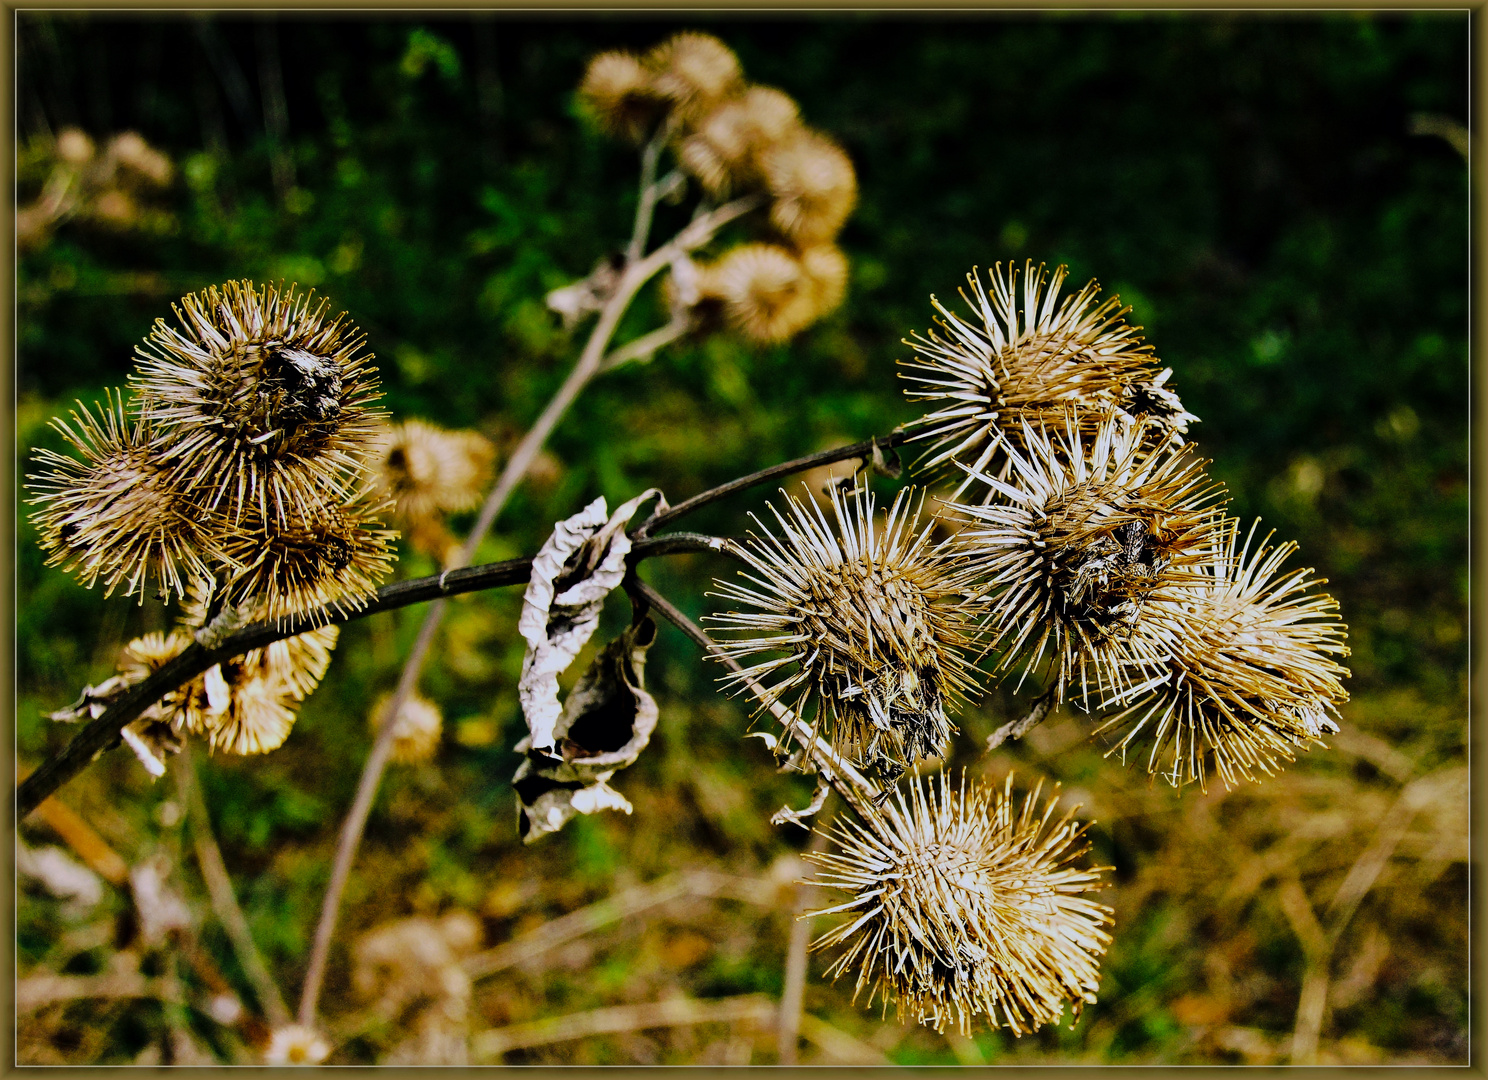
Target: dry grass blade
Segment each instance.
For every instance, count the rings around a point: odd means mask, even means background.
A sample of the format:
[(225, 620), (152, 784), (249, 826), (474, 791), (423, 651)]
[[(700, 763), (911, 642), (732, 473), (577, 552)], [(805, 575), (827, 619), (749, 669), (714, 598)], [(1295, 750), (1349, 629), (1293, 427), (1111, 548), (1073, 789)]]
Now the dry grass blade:
[(731, 899), (767, 906), (776, 904), (777, 889), (769, 883), (702, 870), (680, 872), (609, 897), (547, 923), (528, 934), (470, 957), (463, 962), (463, 969), (472, 980), (483, 978), (535, 958), (577, 937), (683, 896), (702, 898)]
[(478, 1061), (490, 1061), (511, 1050), (541, 1046), (592, 1036), (707, 1023), (730, 1023), (747, 1021), (766, 1026), (773, 1021), (776, 1005), (770, 998), (760, 993), (712, 1000), (678, 999), (637, 1005), (619, 1006), (493, 1029), (474, 1035), (471, 1041), (471, 1058)]

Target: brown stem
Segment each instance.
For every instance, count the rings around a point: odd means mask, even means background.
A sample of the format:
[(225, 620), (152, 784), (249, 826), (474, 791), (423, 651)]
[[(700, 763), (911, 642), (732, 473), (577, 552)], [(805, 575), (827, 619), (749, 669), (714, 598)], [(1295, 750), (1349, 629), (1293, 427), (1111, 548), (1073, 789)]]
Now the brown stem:
[(253, 939), (245, 917), (235, 897), (231, 880), (212, 832), (206, 804), (200, 786), (192, 749), (189, 745), (182, 749), (181, 764), (176, 773), (178, 791), (186, 804), (196, 856), (214, 912), (226, 932), (245, 974), (252, 985), (266, 1016), (274, 1027), (282, 1027), (290, 1023), (291, 1015), (271, 974)]
[[(693, 221), (670, 242), (625, 268), (615, 291), (605, 305), (576, 364), (509, 459), (494, 489), (490, 492), (467, 539), (450, 562), (452, 570), (465, 566), (478, 548), (518, 484), (524, 478), (549, 435), (583, 389), (599, 371), (614, 332), (637, 291), (677, 255), (707, 242), (724, 224), (760, 204), (757, 195), (731, 202)], [(417, 681), (444, 612), (443, 600), (430, 607), (395, 691), (385, 708), (375, 744), (364, 766), (354, 803), (343, 827), (312, 950), (299, 1010), (300, 1024), (313, 1027), (340, 902), (375, 794), (392, 748), (397, 717)]]
[(911, 438), (911, 434), (900, 428), (886, 436), (871, 438), (862, 442), (819, 452), (773, 466), (734, 480), (696, 495), (668, 509), (654, 513), (633, 535), (644, 537), (664, 525), (715, 501), (781, 477), (787, 476), (816, 467), (856, 457), (871, 461), (875, 448), (890, 449), (900, 446)]
[(989, 751), (997, 748), (1010, 739), (1019, 740), (1031, 729), (1044, 721), (1054, 706), (1058, 687), (1057, 683), (1034, 702), (1028, 713), (1024, 717), (1001, 726), (988, 737), (985, 748)]
[[(870, 813), (869, 807), (881, 792), (828, 743), (822, 739), (792, 711), (781, 705), (769, 690), (753, 678), (744, 678), (745, 685), (776, 718), (783, 728), (808, 750), (824, 777), (847, 802), (861, 813)], [(720, 660), (735, 673), (742, 675), (742, 667), (713, 641), (704, 630), (649, 585), (633, 575), (627, 581), (627, 587), (672, 623), (705, 651)]]

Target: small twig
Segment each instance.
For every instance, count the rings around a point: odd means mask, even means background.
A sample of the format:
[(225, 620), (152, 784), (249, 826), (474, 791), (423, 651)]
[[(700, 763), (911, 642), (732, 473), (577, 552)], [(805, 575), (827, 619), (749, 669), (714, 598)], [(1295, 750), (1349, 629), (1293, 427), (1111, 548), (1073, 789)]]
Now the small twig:
[[(799, 744), (809, 748), (825, 778), (856, 810), (869, 814), (880, 791), (829, 744), (823, 740), (793, 712), (784, 706), (757, 680), (744, 678), (745, 685)], [(743, 674), (742, 666), (713, 642), (706, 632), (649, 585), (633, 577), (629, 585), (642, 598), (708, 653), (719, 659), (736, 674)]]
[(647, 359), (664, 346), (684, 336), (694, 327), (691, 316), (683, 315), (611, 352), (602, 363), (599, 369), (599, 373), (607, 373), (629, 363)]
[(178, 791), (187, 808), (195, 852), (214, 912), (226, 932), (245, 975), (252, 985), (266, 1016), (276, 1028), (290, 1024), (291, 1014), (253, 938), (245, 917), (235, 897), (232, 882), (211, 829), (209, 815), (196, 768), (192, 748), (188, 745), (182, 749), (176, 775)]
[(819, 452), (773, 466), (723, 484), (692, 497), (665, 510), (657, 511), (635, 531), (634, 535), (641, 537), (702, 507), (736, 493), (771, 481), (816, 467), (856, 457), (871, 462), (875, 447), (886, 449), (900, 446), (910, 438), (910, 434), (901, 429), (884, 436), (871, 438), (862, 442)]
[(1057, 691), (1057, 683), (1034, 702), (1028, 714), (1021, 718), (1003, 725), (991, 734), (986, 741), (986, 748), (989, 752), (999, 747), (1010, 739), (1020, 739), (1031, 729), (1044, 721), (1053, 707)]
[(655, 178), (659, 157), (670, 133), (670, 125), (664, 124), (656, 132), (643, 150), (637, 207), (632, 234), (626, 253), (627, 262), (634, 263), (643, 256), (659, 194)]
[[(798, 1041), (801, 1025), (805, 981), (807, 977), (811, 919), (806, 914), (808, 885), (797, 885), (796, 908), (789, 939), (782, 991), (777, 1022), (777, 1053), (779, 1065), (788, 1066), (797, 1064)], [(820, 853), (826, 846), (826, 833), (819, 829), (813, 835), (807, 850)]]
[(604, 926), (684, 896), (702, 898), (728, 898), (764, 905), (773, 903), (776, 891), (773, 886), (756, 880), (702, 870), (680, 872), (606, 898), (544, 924), (527, 934), (467, 958), (461, 965), (472, 981), (483, 978), (530, 960), (566, 942)]

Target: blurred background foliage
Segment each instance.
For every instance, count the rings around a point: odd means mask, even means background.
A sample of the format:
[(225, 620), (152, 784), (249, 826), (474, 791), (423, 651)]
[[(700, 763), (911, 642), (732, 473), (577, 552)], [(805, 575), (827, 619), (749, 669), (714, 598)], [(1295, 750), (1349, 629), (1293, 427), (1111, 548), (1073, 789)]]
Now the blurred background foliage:
[[(1353, 649), (1345, 732), (1262, 786), (1177, 794), (1102, 756), (1086, 718), (1064, 715), (988, 758), (980, 742), (1020, 705), (999, 689), (962, 717), (953, 762), (981, 775), (1051, 776), (1095, 819), (1096, 857), (1113, 866), (1116, 929), (1099, 1002), (1071, 1028), (950, 1040), (850, 1005), (850, 985), (807, 980), (805, 1010), (857, 1040), (856, 1050), (803, 1045), (805, 1062), (883, 1055), (898, 1063), (1289, 1061), (1306, 986), (1323, 1001), (1315, 1061), (1467, 1061), (1466, 699), (1469, 178), (1458, 139), (1469, 107), (1466, 14), (1212, 15), (691, 20), (737, 50), (748, 78), (787, 90), (809, 123), (838, 137), (857, 166), (862, 202), (839, 240), (853, 264), (847, 304), (787, 346), (758, 347), (726, 335), (679, 345), (593, 385), (563, 424), (477, 560), (533, 552), (557, 519), (601, 493), (614, 503), (654, 484), (675, 501), (720, 480), (911, 420), (893, 362), (972, 267), (1032, 257), (1119, 292), (1167, 365), (1235, 512), (1295, 539), (1340, 601)], [(59, 131), (137, 132), (174, 163), (171, 181), (107, 212), (64, 218), (19, 257), (18, 454), (61, 443), (46, 420), (126, 378), (134, 346), (182, 294), (229, 278), (290, 279), (325, 292), (369, 333), (391, 412), (514, 442), (564, 376), (588, 327), (566, 332), (542, 299), (624, 244), (634, 206), (636, 154), (585, 128), (572, 95), (588, 57), (604, 47), (646, 48), (683, 25), (657, 19), (120, 17), (22, 13), (17, 19), (19, 203), (41, 196)], [(404, 1021), (337, 1028), (352, 1013), (350, 943), (375, 926), (409, 914), (477, 913), (487, 947), (663, 873), (693, 866), (788, 884), (807, 833), (768, 825), (771, 811), (809, 795), (809, 780), (778, 775), (692, 644), (665, 626), (648, 668), (663, 718), (646, 755), (616, 780), (636, 813), (585, 818), (530, 849), (517, 842), (509, 778), (517, 762), (518, 591), (458, 601), (421, 689), (445, 711), (446, 739), (433, 763), (393, 768), (383, 786), (345, 905), (326, 998), (337, 1062), (380, 1061), (407, 1033)], [(366, 709), (393, 684), (422, 612), (416, 608), (352, 624), (285, 747), (267, 757), (200, 760), (212, 821), (255, 935), (293, 1004), (339, 826), (368, 746)], [(475, 985), (471, 1030), (666, 997), (781, 993), (792, 892), (772, 906), (696, 899), (631, 918)], [(160, 606), (103, 597), (46, 568), (24, 515), (19, 522), (18, 749), (24, 767), (63, 745), (70, 732), (42, 718), (109, 674), (123, 641), (168, 622)], [(22, 1017), (21, 1060), (118, 1062), (232, 1057), (263, 1034), (211, 1020), (187, 992), (184, 1004), (134, 998), (53, 1002)], [(206, 911), (172, 782), (153, 784), (124, 752), (114, 752), (60, 793), (130, 865), (161, 854), (196, 911)], [(21, 879), (19, 972), (103, 973), (131, 939), (120, 894), (81, 916)], [(580, 1039), (508, 1053), (506, 1061), (625, 1062), (774, 1061), (774, 1041), (745, 1025), (718, 1023)], [(696, 617), (718, 563), (693, 555), (648, 564), (647, 577)], [(199, 913), (196, 958), (248, 994), (221, 930)], [(689, 527), (740, 533), (764, 491), (700, 513)], [(665, 321), (664, 300), (648, 293), (634, 308), (620, 340)], [(430, 559), (404, 552), (400, 577), (433, 572)], [(35, 818), (20, 833), (33, 846), (57, 841)], [(662, 207), (656, 237), (682, 224), (681, 211)]]

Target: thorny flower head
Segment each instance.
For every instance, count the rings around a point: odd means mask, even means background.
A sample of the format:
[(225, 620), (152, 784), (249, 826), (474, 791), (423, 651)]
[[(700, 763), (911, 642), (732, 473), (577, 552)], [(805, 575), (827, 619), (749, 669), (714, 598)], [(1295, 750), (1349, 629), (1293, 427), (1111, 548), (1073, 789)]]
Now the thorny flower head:
[(139, 394), (142, 414), (155, 425), (155, 450), (179, 485), (204, 509), (234, 522), (250, 512), (277, 523), (296, 515), (311, 516), (321, 505), (342, 500), (358, 491), (364, 482), (363, 458), (380, 415), (369, 408), (379, 393), (362, 334), (342, 314), (329, 319), (327, 302), (295, 289), (233, 281), (186, 297), (175, 310), (181, 325), (178, 330), (159, 319), (139, 353), (140, 363), (131, 381)]
[(815, 725), (858, 761), (893, 778), (917, 761), (943, 752), (954, 729), (946, 707), (974, 689), (975, 670), (967, 659), (976, 608), (968, 599), (971, 571), (943, 545), (932, 545), (933, 521), (920, 527), (919, 512), (910, 513), (911, 492), (902, 490), (881, 523), (875, 516), (873, 498), (862, 490), (851, 496), (833, 489), (834, 530), (818, 505), (788, 497), (786, 514), (771, 506), (780, 534), (764, 529), (738, 550), (752, 570), (744, 584), (718, 582), (719, 595), (741, 609), (711, 619), (725, 628), (755, 634), (724, 643), (723, 650), (734, 658), (772, 653), (729, 680), (774, 679), (769, 691), (804, 717), (815, 700)]
[(394, 499), (393, 514), (400, 523), (411, 524), (445, 513), (464, 511), (479, 505), (490, 477), (496, 450), (489, 441), (475, 431), (448, 431), (416, 419), (395, 426), (378, 429), (371, 456), (378, 491)]
[(977, 474), (999, 501), (980, 505), (952, 504), (970, 523), (957, 540), (993, 586), (988, 618), (994, 648), (1002, 648), (1001, 671), (1026, 661), (1026, 674), (1047, 661), (1059, 701), (1078, 676), (1083, 698), (1087, 663), (1119, 686), (1125, 661), (1158, 656), (1151, 634), (1140, 633), (1149, 599), (1159, 588), (1188, 580), (1208, 556), (1220, 513), (1215, 504), (1223, 489), (1205, 477), (1201, 462), (1179, 447), (1145, 438), (1145, 421), (1126, 426), (1108, 416), (1087, 442), (1080, 416), (1072, 411), (1053, 437), (1023, 420), (1019, 450), (1008, 446), (1009, 479)]
[(857, 180), (851, 160), (836, 142), (822, 133), (802, 128), (790, 138), (771, 145), (761, 154), (760, 167), (773, 201), (770, 210), (770, 223), (793, 242), (804, 245), (829, 241), (835, 237), (857, 204)]
[(382, 528), (378, 516), (387, 506), (363, 496), (337, 504), (322, 505), (312, 514), (291, 513), (273, 522), (252, 511), (222, 540), (226, 558), (239, 568), (228, 583), (229, 602), (239, 606), (252, 605), (260, 609), (262, 618), (281, 621), (334, 603), (353, 610), (364, 606), (375, 594), (377, 583), (390, 571), (396, 532)]
[[(410, 694), (403, 703), (395, 722), (394, 740), (390, 760), (396, 763), (415, 763), (430, 759), (438, 749), (442, 731), (442, 714), (435, 704), (415, 694)], [(375, 737), (393, 695), (379, 697), (368, 715), (368, 724)]]
[(699, 267), (698, 289), (701, 300), (720, 303), (728, 321), (750, 339), (765, 342), (785, 341), (840, 304), (845, 293), (848, 267), (844, 254), (832, 244), (819, 244), (797, 252), (775, 244), (751, 243), (734, 247), (715, 264)]
[(101, 579), (110, 595), (122, 582), (127, 596), (139, 593), (141, 600), (153, 581), (165, 598), (183, 595), (190, 576), (204, 572), (200, 550), (212, 548), (199, 526), (192, 502), (151, 449), (154, 431), (145, 421), (126, 419), (124, 400), (111, 394), (97, 417), (79, 402), (71, 425), (59, 418), (51, 422), (82, 455), (81, 460), (44, 449), (36, 452), (43, 469), (29, 478), (41, 546), (49, 553), (48, 565), (60, 565), (90, 587)]
[(742, 70), (736, 55), (720, 39), (708, 34), (688, 30), (675, 35), (652, 48), (645, 56), (644, 63), (653, 73), (653, 85), (658, 95), (670, 103), (683, 120), (697, 119), (742, 86)]
[(838, 817), (828, 831), (836, 850), (805, 855), (823, 868), (816, 882), (851, 894), (853, 899), (810, 915), (845, 913), (846, 921), (819, 937), (813, 948), (844, 946), (827, 971), (834, 979), (850, 969), (856, 972), (855, 997), (867, 987), (870, 1006), (875, 996), (894, 1003), (901, 1023), (910, 1018), (943, 1031), (950, 1025), (969, 1035), (976, 1017), (1019, 1035), (1060, 1019), (1068, 1001), (1077, 1017), (1084, 1003), (1095, 1001), (1100, 979), (1099, 962), (1110, 940), (1111, 910), (1085, 896), (1100, 887), (1101, 868), (1080, 869), (1073, 864), (1090, 846), (1072, 808), (1051, 826), (1058, 791), (1039, 812), (1040, 785), (1015, 809), (1012, 774), (1000, 792), (963, 778), (958, 788), (942, 773), (939, 779), (918, 779), (882, 808), (869, 807), (861, 818)]
[(1161, 592), (1153, 601), (1149, 615), (1167, 648), (1160, 661), (1139, 666), (1131, 676), (1134, 685), (1107, 685), (1107, 706), (1132, 702), (1098, 730), (1125, 730), (1115, 747), (1123, 756), (1137, 740), (1152, 742), (1146, 766), (1178, 787), (1197, 780), (1203, 787), (1209, 760), (1228, 789), (1241, 777), (1254, 782), (1258, 771), (1270, 776), (1298, 750), (1321, 744), (1321, 735), (1337, 731), (1336, 706), (1348, 699), (1340, 681), (1349, 674), (1334, 658), (1347, 656), (1346, 627), (1338, 617), (1338, 604), (1327, 594), (1314, 592), (1310, 569), (1281, 573), (1281, 564), (1297, 547), (1291, 542), (1270, 549), (1265, 542), (1252, 546), (1258, 522), (1254, 523), (1237, 555), (1238, 520), (1227, 520), (1208, 564), (1199, 578)]
[[(917, 350), (917, 360), (905, 364), (906, 395), (912, 400), (944, 403), (920, 420), (916, 439), (932, 442), (919, 464), (930, 471), (958, 463), (973, 471), (992, 471), (1001, 442), (1017, 445), (1025, 420), (1036, 426), (1062, 420), (1070, 405), (1080, 405), (1091, 420), (1113, 412), (1127, 419), (1150, 418), (1149, 433), (1178, 440), (1195, 417), (1185, 411), (1166, 383), (1171, 371), (1156, 372), (1150, 348), (1122, 317), (1126, 310), (1114, 296), (1097, 303), (1099, 289), (1094, 281), (1060, 303), (1059, 291), (1067, 272), (1063, 265), (1054, 271), (1045, 289), (1043, 265), (1035, 270), (1031, 261), (1024, 267), (1021, 303), (1018, 291), (1018, 271), (998, 264), (991, 275), (991, 296), (976, 272), (967, 276), (973, 295), (961, 294), (975, 316), (965, 321), (933, 299), (946, 337), (932, 329), (905, 342)], [(968, 474), (956, 491), (959, 495), (971, 482)]]

